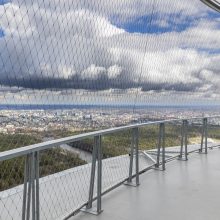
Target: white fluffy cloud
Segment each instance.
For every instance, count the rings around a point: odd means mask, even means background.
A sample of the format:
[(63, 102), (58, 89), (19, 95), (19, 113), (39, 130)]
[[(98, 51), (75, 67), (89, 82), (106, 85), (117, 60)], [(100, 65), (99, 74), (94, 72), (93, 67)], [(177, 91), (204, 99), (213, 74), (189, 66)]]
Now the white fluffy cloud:
[[(0, 78), (2, 85), (20, 87), (31, 89), (41, 89), (48, 90), (52, 88), (60, 91), (68, 89), (75, 93), (77, 89), (95, 90), (118, 91), (118, 97), (122, 98), (119, 90), (129, 91), (135, 89), (135, 91), (144, 90), (148, 96), (150, 91), (173, 91), (192, 92), (197, 98), (199, 94), (212, 90), (213, 94), (219, 94), (220, 70), (220, 46), (220, 33), (219, 16), (210, 17), (208, 8), (198, 0), (176, 1), (174, 5), (173, 0), (165, 1), (135, 1), (131, 0), (113, 1), (100, 0), (99, 2), (95, 1), (56, 1), (52, 4), (48, 1), (38, 0), (33, 2), (28, 0), (16, 0), (0, 6), (0, 28), (4, 30), (5, 36), (0, 38), (0, 67), (1, 71)], [(123, 27), (123, 24), (135, 22), (139, 18), (143, 16), (150, 16), (153, 11), (157, 15), (151, 23), (159, 27), (169, 27), (171, 16), (173, 16), (172, 24), (181, 25), (188, 22), (187, 26), (180, 31), (170, 28), (167, 32), (158, 34), (154, 33), (130, 33), (116, 26)], [(187, 20), (189, 16), (196, 19)]]

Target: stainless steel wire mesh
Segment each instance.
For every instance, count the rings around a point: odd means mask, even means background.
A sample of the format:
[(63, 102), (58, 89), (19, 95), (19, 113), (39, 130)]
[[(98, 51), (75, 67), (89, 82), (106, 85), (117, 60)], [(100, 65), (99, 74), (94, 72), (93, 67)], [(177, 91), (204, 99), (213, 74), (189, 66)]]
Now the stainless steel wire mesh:
[[(183, 118), (187, 116), (204, 116), (205, 109), (188, 109), (188, 107), (197, 104), (215, 104), (219, 99), (219, 65), (220, 61), (219, 14), (208, 8), (199, 1), (187, 1), (131, 0), (120, 1), (92, 0), (88, 1), (82, 0), (49, 1), (45, 0), (0, 0), (0, 152), (91, 131), (131, 124), (171, 118)], [(93, 136), (80, 140), (39, 151), (39, 177), (40, 219), (61, 219), (88, 202), (94, 146)], [(131, 155), (132, 130), (124, 130), (114, 134), (102, 134), (102, 181), (101, 192), (105, 191), (128, 178)], [(24, 163), (31, 154), (0, 162), (0, 219), (21, 219), (24, 199), (25, 168), (34, 169), (30, 164)], [(152, 125), (138, 129), (139, 163), (139, 171), (154, 164), (157, 159), (158, 135), (160, 125)], [(182, 121), (177, 123), (167, 123), (165, 127), (165, 160), (179, 153), (179, 147), (174, 150), (173, 146), (180, 146)], [(200, 148), (202, 121), (187, 122), (189, 151)], [(218, 142), (219, 119), (210, 119), (208, 126), (210, 134), (210, 141)], [(166, 111), (166, 105), (174, 104), (188, 104), (187, 110)], [(97, 178), (98, 168), (98, 160), (96, 162), (93, 199), (99, 195)], [(29, 174), (28, 184), (32, 181), (31, 189), (34, 192), (30, 198), (33, 205), (37, 181)], [(135, 175), (137, 157), (135, 152), (131, 175)], [(211, 113), (217, 114), (219, 110), (215, 108)], [(162, 163), (162, 156), (158, 161)]]

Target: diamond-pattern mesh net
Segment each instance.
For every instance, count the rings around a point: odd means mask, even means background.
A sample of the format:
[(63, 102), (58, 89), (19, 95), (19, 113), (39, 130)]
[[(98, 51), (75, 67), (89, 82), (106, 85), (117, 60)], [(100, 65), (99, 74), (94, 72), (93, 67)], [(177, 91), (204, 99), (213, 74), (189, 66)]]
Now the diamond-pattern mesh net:
[[(55, 0), (0, 0), (0, 152), (83, 133), (112, 127), (158, 120), (219, 114), (219, 107), (213, 107), (211, 113), (206, 108), (200, 109), (201, 104), (215, 104), (219, 99), (219, 51), (220, 47), (219, 14), (207, 7), (198, 0), (177, 1), (169, 0), (164, 1), (156, 0), (110, 0)], [(93, 137), (39, 151), (40, 219), (62, 219), (88, 201), (92, 156), (94, 145)], [(22, 219), (22, 210), (24, 187), (24, 173), (26, 156), (19, 156), (12, 159), (0, 161), (0, 220)], [(128, 178), (132, 132), (130, 129), (102, 136), (103, 169), (102, 188), (103, 192)], [(159, 124), (139, 128), (139, 143), (140, 171), (155, 163), (158, 143)], [(166, 160), (178, 154), (181, 141), (181, 131), (182, 123), (166, 123), (165, 130)], [(188, 138), (189, 150), (199, 149), (201, 140), (202, 120), (195, 120), (188, 123)], [(219, 142), (219, 119), (209, 119), (208, 124), (209, 144)], [(186, 108), (176, 109), (167, 105), (187, 104)], [(97, 171), (94, 185), (94, 198), (97, 194)], [(133, 175), (135, 171), (135, 158), (134, 160)], [(195, 109), (189, 106), (198, 105)]]

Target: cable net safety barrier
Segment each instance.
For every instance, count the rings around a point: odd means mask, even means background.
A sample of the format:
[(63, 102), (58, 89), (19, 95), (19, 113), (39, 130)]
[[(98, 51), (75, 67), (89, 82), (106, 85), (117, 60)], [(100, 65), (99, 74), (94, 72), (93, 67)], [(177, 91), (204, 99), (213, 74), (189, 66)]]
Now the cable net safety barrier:
[[(205, 153), (209, 147), (217, 145), (219, 141), (220, 117), (208, 118), (219, 114), (220, 91), (219, 87), (220, 53), (220, 14), (198, 0), (142, 0), (107, 1), (103, 0), (0, 0), (0, 219), (6, 220), (11, 219), (65, 219), (82, 209), (97, 213), (101, 213), (101, 196), (123, 183), (130, 185), (139, 185), (139, 174), (151, 168), (165, 169), (165, 163), (174, 158), (186, 160), (189, 152), (198, 151)], [(40, 150), (30, 150), (25, 153), (13, 154), (28, 146), (32, 147), (41, 146)], [(98, 132), (112, 127), (115, 131), (104, 133)], [(97, 132), (98, 133), (81, 138), (81, 134)], [(117, 130), (121, 126), (139, 125)], [(146, 124), (156, 121), (163, 121), (153, 124)], [(78, 140), (70, 138), (79, 136)]]

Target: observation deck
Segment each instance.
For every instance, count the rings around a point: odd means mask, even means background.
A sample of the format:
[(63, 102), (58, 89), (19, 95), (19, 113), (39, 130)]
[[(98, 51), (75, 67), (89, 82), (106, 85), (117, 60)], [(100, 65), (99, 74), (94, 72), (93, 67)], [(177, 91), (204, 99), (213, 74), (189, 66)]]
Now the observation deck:
[(97, 216), (81, 213), (70, 220), (110, 220), (114, 219), (121, 220), (131, 220), (135, 219), (142, 220), (172, 220), (176, 219), (181, 220), (191, 219), (198, 220), (205, 220), (209, 219), (214, 220), (219, 220), (219, 210), (220, 192), (219, 188), (220, 176), (220, 150), (216, 148), (209, 151), (207, 155), (204, 155), (196, 153), (191, 154), (188, 161), (184, 162), (185, 161), (176, 160), (169, 163), (168, 162), (166, 171), (162, 172), (153, 169), (145, 173), (140, 176), (140, 187), (134, 187), (122, 186), (107, 195), (103, 197), (103, 206), (104, 212)]
[[(208, 131), (212, 130), (212, 119), (220, 116), (212, 116), (214, 117), (168, 120), (151, 122), (131, 125), (92, 132), (40, 143), (0, 153), (0, 166), (11, 166), (11, 176), (9, 176), (9, 182), (12, 186), (0, 192), (0, 219), (20, 219), (24, 220), (29, 219), (35, 220), (46, 219), (83, 219), (127, 219), (196, 219), (200, 220), (209, 218), (213, 220), (219, 219), (218, 206), (218, 201), (220, 197), (220, 192), (218, 192), (220, 175), (220, 153), (219, 149), (220, 143), (211, 143), (208, 138)], [(94, 138), (94, 144), (92, 150), (92, 161), (86, 164), (45, 175), (40, 172), (48, 166), (48, 161), (41, 160), (45, 154), (45, 150), (54, 149), (62, 145), (89, 138)], [(102, 140), (106, 135), (119, 132), (130, 129), (131, 142), (129, 149), (129, 153), (109, 158), (103, 158), (103, 145)], [(139, 149), (139, 143), (143, 137), (140, 133), (142, 127), (158, 125), (158, 136), (155, 148), (146, 150)], [(181, 142), (179, 146), (165, 147), (166, 135), (166, 128), (169, 124), (181, 127), (179, 137)], [(188, 132), (191, 126), (197, 125), (201, 134), (201, 144), (188, 144)], [(13, 182), (16, 178), (16, 165), (23, 160), (24, 178), (23, 183), (17, 184), (13, 186)], [(1, 177), (4, 181), (4, 172)]]

